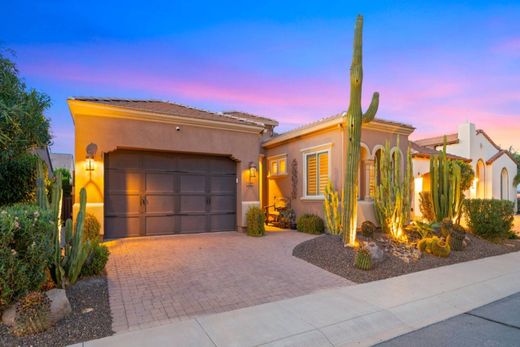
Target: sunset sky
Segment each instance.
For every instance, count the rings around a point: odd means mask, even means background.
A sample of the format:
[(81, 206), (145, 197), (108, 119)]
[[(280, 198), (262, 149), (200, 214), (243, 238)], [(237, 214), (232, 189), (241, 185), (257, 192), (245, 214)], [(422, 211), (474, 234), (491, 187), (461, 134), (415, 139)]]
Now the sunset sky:
[(10, 1), (2, 3), (0, 45), (16, 51), (14, 59), (28, 85), (51, 95), (53, 105), (47, 112), (52, 121), (53, 152), (73, 152), (73, 125), (65, 100), (71, 96), (99, 96), (162, 99), (214, 111), (240, 110), (277, 119), (281, 123), (278, 132), (346, 110), (348, 103), (348, 69), (350, 65), (355, 17), (359, 12), (365, 16), (364, 39), (364, 95), (366, 108), (373, 91), (381, 93), (378, 117), (413, 124), (417, 129), (411, 138), (455, 132), (458, 124), (467, 120), (484, 129), (500, 146), (520, 149), (520, 2), (474, 1), (451, 3), (440, 1), (399, 2), (394, 1), (368, 2), (240, 1), (90, 1), (86, 2), (54, 0), (50, 1)]

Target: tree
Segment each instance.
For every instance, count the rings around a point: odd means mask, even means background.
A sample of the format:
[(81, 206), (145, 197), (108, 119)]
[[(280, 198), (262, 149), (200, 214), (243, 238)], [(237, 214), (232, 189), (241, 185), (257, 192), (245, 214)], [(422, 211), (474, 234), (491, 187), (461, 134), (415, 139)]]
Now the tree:
[(20, 78), (18, 70), (15, 64), (5, 56), (0, 49), (0, 155), (2, 159), (11, 158), (25, 152), (29, 149), (36, 147), (41, 147), (49, 145), (51, 141), (51, 136), (49, 130), (49, 120), (44, 116), (44, 112), (50, 105), (50, 97), (33, 89), (27, 88), (24, 81)]
[(34, 194), (37, 158), (29, 151), (34, 148), (50, 145), (51, 139), (49, 128), (49, 120), (44, 116), (44, 112), (50, 105), (50, 99), (47, 95), (28, 88), (20, 77), (15, 64), (4, 55), (0, 48), (0, 183), (1, 187), (0, 196), (0, 205), (3, 205), (34, 200)]
[(513, 179), (513, 184), (516, 188), (519, 184), (520, 186), (520, 152), (517, 152), (510, 148), (509, 151), (512, 155), (516, 162), (517, 166), (517, 172), (514, 178)]

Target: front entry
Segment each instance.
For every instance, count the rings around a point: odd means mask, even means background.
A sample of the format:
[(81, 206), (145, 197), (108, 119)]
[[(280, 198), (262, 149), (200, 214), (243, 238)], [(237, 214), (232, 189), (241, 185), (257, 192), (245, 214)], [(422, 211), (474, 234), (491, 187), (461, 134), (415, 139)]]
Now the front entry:
[(142, 151), (118, 150), (105, 155), (105, 238), (115, 238), (137, 236), (236, 230), (236, 163), (227, 157)]

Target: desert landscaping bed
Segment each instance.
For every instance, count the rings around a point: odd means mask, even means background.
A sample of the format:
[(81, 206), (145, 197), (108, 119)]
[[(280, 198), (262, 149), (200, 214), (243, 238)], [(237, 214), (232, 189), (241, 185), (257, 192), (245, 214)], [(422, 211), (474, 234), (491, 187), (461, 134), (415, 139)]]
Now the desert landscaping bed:
[(107, 280), (105, 276), (97, 276), (95, 277), (85, 278), (66, 290), (72, 309), (72, 313), (60, 321), (54, 326), (41, 333), (20, 337), (13, 336), (6, 325), (0, 324), (0, 346), (65, 346), (76, 343), (108, 336), (113, 334), (111, 327), (112, 321), (109, 303)]
[[(364, 271), (354, 267), (354, 262), (356, 251), (352, 248), (344, 246), (341, 237), (332, 235), (324, 235), (301, 243), (294, 248), (293, 255), (323, 269), (357, 283), (364, 283), (396, 276), (437, 267), (516, 251), (520, 251), (520, 240), (506, 240), (499, 243), (494, 243), (487, 241), (468, 233), (469, 243), (463, 251), (452, 251), (448, 258), (438, 257), (425, 253), (417, 260), (410, 256), (405, 261), (403, 256), (397, 256), (388, 251), (384, 251), (384, 260), (376, 265), (370, 271)], [(382, 249), (388, 249), (389, 240), (387, 236), (377, 232), (374, 239), (377, 245)], [(406, 250), (402, 253), (407, 254)]]

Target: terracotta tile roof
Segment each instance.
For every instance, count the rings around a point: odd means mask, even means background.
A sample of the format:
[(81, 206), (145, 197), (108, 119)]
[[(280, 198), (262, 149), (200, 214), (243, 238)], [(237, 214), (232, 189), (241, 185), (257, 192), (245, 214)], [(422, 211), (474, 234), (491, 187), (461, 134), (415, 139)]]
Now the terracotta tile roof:
[(249, 125), (258, 126), (260, 122), (255, 122), (242, 118), (237, 118), (218, 113), (191, 107), (171, 102), (165, 101), (147, 99), (143, 100), (139, 99), (100, 98), (91, 97), (75, 97), (70, 99), (96, 103), (125, 108), (135, 110), (182, 117), (203, 119), (222, 122)]
[[(412, 157), (417, 158), (423, 158), (428, 159), (433, 155), (440, 155), (441, 153), (442, 152), (436, 150), (429, 147), (421, 146), (416, 143), (416, 142), (411, 141), (409, 142), (410, 144), (412, 153)], [(446, 155), (448, 159), (457, 160), (461, 160), (467, 162), (471, 162), (471, 159), (466, 158), (448, 153)]]
[(237, 111), (227, 111), (223, 112), (223, 116), (228, 116), (232, 118), (238, 119), (242, 119), (248, 121), (261, 124), (263, 125), (278, 126), (279, 124), (277, 121), (269, 118), (255, 115), (243, 112)]
[(446, 136), (447, 145), (448, 144), (454, 144), (459, 143), (458, 133), (453, 133), (451, 134), (443, 135), (441, 136), (433, 137), (417, 140), (414, 142), (420, 146), (430, 147), (434, 148), (438, 146), (442, 146), (444, 143), (444, 136)]

